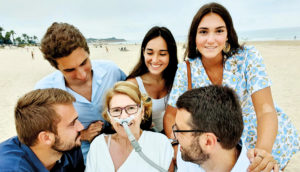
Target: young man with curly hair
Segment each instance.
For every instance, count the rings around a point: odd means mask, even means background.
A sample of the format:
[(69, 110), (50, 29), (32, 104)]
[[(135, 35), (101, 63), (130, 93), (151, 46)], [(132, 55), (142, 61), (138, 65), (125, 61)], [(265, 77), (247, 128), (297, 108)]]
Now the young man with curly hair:
[(114, 85), (114, 83), (121, 80), (125, 80), (126, 76), (123, 71), (112, 62), (100, 60), (90, 60), (90, 52), (86, 40), (80, 31), (75, 27), (67, 23), (58, 23), (54, 22), (48, 29), (41, 42), (41, 50), (44, 57), (57, 71), (45, 77), (36, 84), (35, 88), (60, 88), (72, 94), (76, 98), (76, 102), (74, 104), (75, 108), (78, 113), (80, 122), (84, 125), (84, 129), (81, 133), (82, 151), (85, 159), (89, 149), (90, 143), (94, 138), (96, 136), (100, 134), (107, 125), (106, 121), (102, 117), (102, 103), (105, 92)]

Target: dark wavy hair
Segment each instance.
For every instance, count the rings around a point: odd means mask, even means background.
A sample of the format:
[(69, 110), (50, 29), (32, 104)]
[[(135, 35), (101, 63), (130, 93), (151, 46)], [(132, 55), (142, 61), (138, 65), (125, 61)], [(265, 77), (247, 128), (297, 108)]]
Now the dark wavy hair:
[(127, 79), (132, 78), (143, 75), (149, 71), (145, 63), (144, 51), (148, 42), (153, 39), (157, 37), (161, 37), (166, 41), (169, 55), (169, 63), (167, 67), (163, 72), (162, 77), (165, 81), (165, 85), (167, 89), (168, 92), (170, 92), (172, 87), (175, 75), (177, 68), (178, 61), (177, 54), (177, 48), (175, 40), (170, 30), (165, 27), (161, 27), (155, 26), (148, 31), (143, 40), (141, 47), (140, 58), (138, 62), (128, 76)]
[(197, 29), (199, 25), (199, 24), (204, 16), (210, 13), (214, 13), (220, 16), (224, 21), (225, 22), (228, 34), (228, 42), (231, 46), (229, 52), (227, 53), (222, 52), (224, 56), (225, 54), (228, 58), (235, 54), (238, 50), (242, 48), (243, 47), (239, 45), (238, 41), (238, 37), (234, 28), (231, 16), (230, 14), (225, 7), (220, 4), (213, 2), (214, 3), (209, 3), (202, 6), (196, 14), (193, 19), (189, 30), (188, 39), (188, 43), (187, 48), (185, 52), (185, 57), (187, 57), (191, 59), (194, 59), (198, 57), (201, 57), (201, 54), (197, 51), (196, 50), (196, 39)]
[(82, 34), (76, 27), (67, 23), (60, 23), (54, 22), (47, 30), (47, 31), (42, 39), (41, 44), (41, 50), (45, 59), (54, 67), (58, 70), (56, 59), (64, 57), (70, 55), (73, 51), (79, 47), (83, 48), (89, 55), (89, 48), (85, 38)]

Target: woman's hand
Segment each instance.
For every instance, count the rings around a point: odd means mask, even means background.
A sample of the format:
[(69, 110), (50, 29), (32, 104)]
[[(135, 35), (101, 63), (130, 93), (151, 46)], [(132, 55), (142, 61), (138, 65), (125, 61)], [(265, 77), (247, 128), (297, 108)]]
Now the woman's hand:
[(247, 171), (250, 172), (261, 172), (261, 171), (265, 172), (269, 172), (273, 170), (274, 172), (278, 172), (279, 171), (279, 167), (276, 161), (271, 154), (262, 149), (256, 148), (252, 149), (249, 149), (247, 153), (247, 155), (251, 163), (248, 168)]

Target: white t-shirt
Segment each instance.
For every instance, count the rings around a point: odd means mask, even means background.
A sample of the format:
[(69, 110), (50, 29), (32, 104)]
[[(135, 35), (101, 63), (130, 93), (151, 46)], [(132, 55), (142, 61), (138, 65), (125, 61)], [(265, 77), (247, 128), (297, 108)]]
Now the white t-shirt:
[[(205, 171), (200, 165), (182, 160), (180, 148), (180, 146), (178, 146), (177, 159), (177, 172), (205, 172)], [(231, 171), (232, 172), (246, 172), (250, 164), (250, 162), (247, 156), (247, 150), (245, 146), (243, 145), (242, 144), (241, 152), (239, 156), (237, 161)]]
[[(173, 149), (168, 139), (165, 135), (158, 133), (147, 131), (143, 131), (143, 132), (138, 141), (138, 142), (142, 148), (142, 152), (150, 159), (158, 165), (164, 169), (168, 170), (173, 156)], [(86, 172), (115, 172), (114, 165), (107, 145), (103, 133), (93, 140), (91, 144), (90, 149), (87, 156)], [(126, 160), (121, 166), (118, 170), (119, 172), (138, 171), (157, 172), (157, 170), (140, 157), (138, 153), (133, 150), (129, 155)]]

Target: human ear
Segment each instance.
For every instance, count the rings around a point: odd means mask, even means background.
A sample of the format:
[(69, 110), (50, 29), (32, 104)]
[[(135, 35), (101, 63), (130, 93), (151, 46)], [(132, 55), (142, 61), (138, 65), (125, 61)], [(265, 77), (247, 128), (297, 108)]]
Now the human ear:
[(39, 143), (45, 144), (48, 145), (53, 145), (51, 144), (55, 141), (55, 137), (53, 133), (51, 132), (46, 131), (42, 131), (38, 134), (38, 138), (37, 138)]
[(210, 152), (210, 150), (212, 150), (216, 145), (217, 141), (217, 137), (212, 133), (205, 133), (203, 134), (199, 137), (201, 141), (200, 142), (201, 147), (202, 145), (202, 149), (208, 151), (206, 152)]

